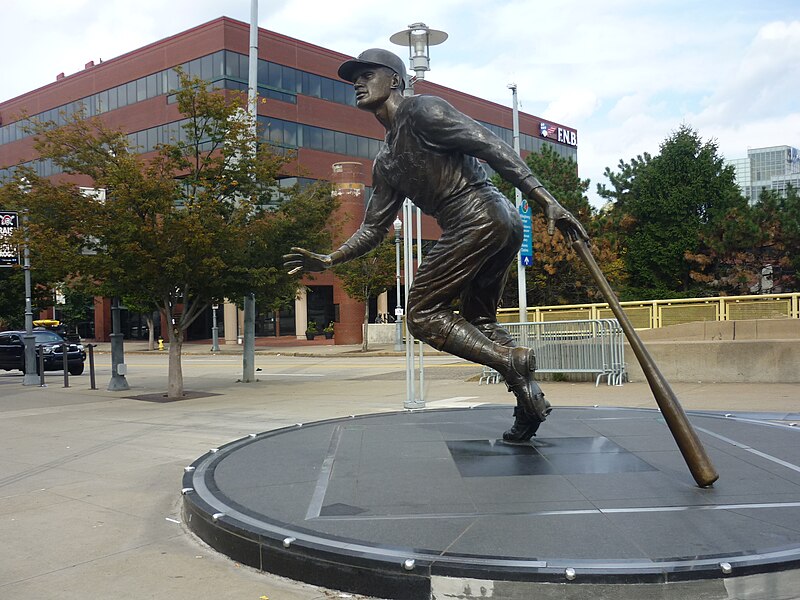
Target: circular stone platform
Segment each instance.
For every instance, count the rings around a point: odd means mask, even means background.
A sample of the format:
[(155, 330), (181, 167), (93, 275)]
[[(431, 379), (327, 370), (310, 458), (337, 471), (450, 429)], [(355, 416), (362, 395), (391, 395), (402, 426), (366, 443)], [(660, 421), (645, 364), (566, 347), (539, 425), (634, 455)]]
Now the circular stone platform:
[[(781, 598), (780, 589), (798, 590), (800, 579), (800, 440), (798, 428), (762, 418), (691, 412), (690, 418), (721, 477), (711, 488), (697, 488), (658, 410), (558, 407), (530, 445), (508, 445), (497, 438), (511, 420), (510, 407), (484, 407), (471, 409), (417, 411), (370, 415), (310, 423), (249, 436), (208, 452), (186, 468), (183, 481), (183, 513), (188, 527), (206, 543), (235, 560), (255, 568), (326, 587), (385, 598), (481, 598), (564, 597), (564, 586), (572, 586), (568, 598), (596, 597), (601, 588), (613, 598), (763, 597), (730, 595), (731, 590), (773, 586), (764, 597)], [(659, 588), (658, 596), (644, 595), (642, 590)]]

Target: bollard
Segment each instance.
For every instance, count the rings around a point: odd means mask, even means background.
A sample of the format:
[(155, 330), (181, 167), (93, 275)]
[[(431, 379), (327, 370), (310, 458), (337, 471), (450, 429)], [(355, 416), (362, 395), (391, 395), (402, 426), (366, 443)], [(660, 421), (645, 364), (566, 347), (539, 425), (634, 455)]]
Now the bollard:
[(65, 342), (62, 346), (63, 365), (64, 377), (64, 388), (70, 387), (69, 382), (68, 352), (68, 344), (65, 340)]
[(96, 344), (87, 344), (89, 359), (90, 381), (90, 389), (95, 390), (97, 389), (96, 385), (94, 361), (93, 350)]
[(44, 357), (42, 346), (40, 345), (38, 348), (38, 361), (40, 380), (40, 387), (46, 387), (45, 380)]

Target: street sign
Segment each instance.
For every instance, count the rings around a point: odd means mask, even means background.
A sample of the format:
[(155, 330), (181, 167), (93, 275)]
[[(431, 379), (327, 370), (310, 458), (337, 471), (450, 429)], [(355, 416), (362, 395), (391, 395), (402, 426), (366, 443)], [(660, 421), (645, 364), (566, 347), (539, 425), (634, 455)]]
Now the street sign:
[(18, 212), (0, 211), (0, 267), (10, 267), (20, 264), (18, 249), (7, 241), (19, 226)]
[(531, 209), (527, 200), (523, 200), (519, 208), (519, 212), (522, 219), (523, 227), (523, 239), (520, 251), (520, 261), (523, 266), (527, 267), (533, 264), (532, 222)]

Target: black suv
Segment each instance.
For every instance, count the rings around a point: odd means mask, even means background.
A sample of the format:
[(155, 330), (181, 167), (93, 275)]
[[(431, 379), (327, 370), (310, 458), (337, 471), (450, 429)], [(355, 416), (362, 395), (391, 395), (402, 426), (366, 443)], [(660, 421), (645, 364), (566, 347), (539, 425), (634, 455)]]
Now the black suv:
[[(67, 341), (60, 335), (52, 331), (41, 329), (34, 329), (34, 333), (37, 356), (36, 368), (38, 373), (40, 353), (44, 358), (44, 371), (63, 370), (63, 346), (67, 345), (68, 370), (71, 375), (79, 375), (83, 373), (86, 354), (82, 344)], [(0, 369), (9, 370), (18, 369), (24, 371), (24, 331), (6, 331), (0, 333)]]

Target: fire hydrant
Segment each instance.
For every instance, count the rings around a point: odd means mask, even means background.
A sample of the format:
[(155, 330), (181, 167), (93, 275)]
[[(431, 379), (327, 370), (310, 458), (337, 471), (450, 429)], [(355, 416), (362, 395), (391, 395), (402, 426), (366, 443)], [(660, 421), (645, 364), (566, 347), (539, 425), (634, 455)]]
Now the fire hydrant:
[(159, 351), (163, 351), (164, 349), (164, 343), (163, 338), (159, 337), (158, 342), (158, 349)]

